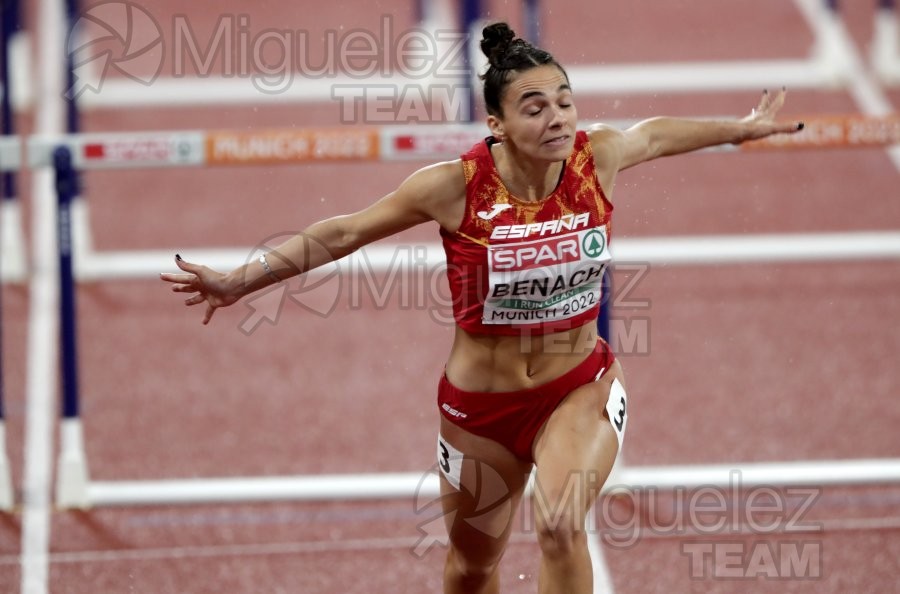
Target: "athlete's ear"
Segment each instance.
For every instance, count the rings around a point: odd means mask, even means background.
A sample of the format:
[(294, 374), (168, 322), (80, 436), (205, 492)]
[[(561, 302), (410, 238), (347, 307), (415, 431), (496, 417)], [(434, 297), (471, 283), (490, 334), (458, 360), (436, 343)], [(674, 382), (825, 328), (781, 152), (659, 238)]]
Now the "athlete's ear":
[(501, 140), (505, 137), (504, 131), (504, 127), (502, 121), (497, 116), (493, 115), (487, 115), (487, 124), (490, 131), (492, 135), (499, 140)]

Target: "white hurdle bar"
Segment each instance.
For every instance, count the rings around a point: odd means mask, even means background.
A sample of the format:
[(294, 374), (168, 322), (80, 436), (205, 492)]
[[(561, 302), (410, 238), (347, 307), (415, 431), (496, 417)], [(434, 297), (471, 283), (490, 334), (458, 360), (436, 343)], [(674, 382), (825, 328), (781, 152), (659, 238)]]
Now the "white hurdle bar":
[[(98, 481), (88, 483), (82, 501), (83, 507), (104, 506), (177, 505), (286, 501), (350, 501), (424, 498), (432, 499), (439, 496), (438, 476), (430, 472), (339, 474), (274, 477), (123, 481)], [(890, 484), (900, 482), (900, 458), (832, 460), (771, 463), (651, 466), (622, 466), (604, 487), (603, 492), (610, 495), (636, 490), (714, 487), (819, 487), (866, 484)]]
[[(835, 89), (847, 84), (846, 72), (839, 63), (829, 60), (827, 55), (815, 55), (809, 59), (712, 62), (652, 63), (627, 65), (593, 66), (574, 65), (566, 68), (574, 88), (581, 95), (628, 94), (757, 90), (780, 85), (787, 85), (795, 89)], [(162, 107), (180, 107), (209, 104), (295, 103), (332, 102), (338, 100), (341, 90), (361, 86), (360, 79), (355, 77), (335, 77), (328, 79), (304, 79), (291, 83), (277, 93), (265, 93), (245, 78), (161, 78), (148, 85), (143, 85), (126, 78), (105, 80), (98, 92), (84, 92), (78, 100), (82, 109), (117, 109), (149, 106)], [(390, 86), (402, 95), (416, 89), (416, 98), (446, 101), (453, 98), (444, 91), (450, 88), (464, 89), (456, 78), (384, 76), (365, 78), (365, 85), (373, 88)], [(445, 105), (444, 112), (452, 111)]]
[[(662, 266), (688, 266), (767, 263), (779, 262), (786, 263), (892, 259), (900, 259), (900, 231), (875, 232), (778, 234), (751, 234), (739, 236), (722, 235), (640, 238), (618, 238), (611, 247), (616, 263), (640, 263)], [(76, 275), (80, 281), (152, 278), (165, 271), (173, 269), (175, 249), (169, 250), (127, 251), (91, 253), (76, 258)], [(444, 249), (437, 241), (404, 246), (383, 242), (368, 246), (339, 261), (336, 266), (342, 271), (384, 272), (415, 265), (436, 269), (445, 265)], [(216, 270), (231, 270), (251, 261), (259, 248), (249, 248), (180, 250), (188, 260), (202, 263)], [(312, 277), (330, 274), (333, 268), (326, 267), (309, 272)], [(417, 260), (412, 263), (413, 251)]]
[[(484, 136), (482, 124), (444, 126), (388, 126), (366, 129), (265, 130), (256, 132), (179, 131), (81, 134), (49, 138), (35, 136), (28, 139), (26, 162), (32, 169), (49, 166), (53, 149), (61, 144), (70, 147), (76, 169), (178, 167), (265, 162), (300, 163), (334, 159), (399, 161), (455, 157)], [(663, 265), (711, 264), (897, 258), (900, 254), (900, 231), (840, 233), (650, 238), (623, 238), (616, 241), (615, 254), (619, 262), (641, 262)], [(82, 281), (156, 277), (159, 272), (170, 269), (176, 249), (140, 251), (95, 252), (92, 247), (87, 212), (88, 200), (78, 199), (72, 206), (76, 277)], [(833, 144), (881, 146), (900, 140), (900, 117), (867, 118), (856, 116), (810, 118), (806, 129), (800, 134), (767, 141), (766, 150), (783, 150)], [(230, 269), (246, 263), (253, 256), (254, 247), (231, 249), (200, 249), (188, 256), (218, 269)], [(341, 264), (368, 266), (372, 271), (389, 270), (401, 255), (387, 243), (368, 247)], [(443, 264), (443, 252), (438, 244), (423, 244), (430, 267)], [(729, 152), (764, 150), (760, 147), (723, 145), (712, 150)], [(634, 121), (616, 121), (609, 124), (620, 127), (630, 126)], [(579, 128), (588, 128), (592, 122), (581, 122)]]

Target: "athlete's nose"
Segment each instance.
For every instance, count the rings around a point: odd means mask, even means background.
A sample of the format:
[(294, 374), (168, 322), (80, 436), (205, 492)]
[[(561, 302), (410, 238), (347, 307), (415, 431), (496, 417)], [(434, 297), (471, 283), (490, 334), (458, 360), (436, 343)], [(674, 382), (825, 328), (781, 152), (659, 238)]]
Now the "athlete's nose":
[(562, 127), (565, 123), (565, 115), (563, 109), (555, 105), (552, 109), (552, 117), (549, 126), (552, 128), (558, 128)]

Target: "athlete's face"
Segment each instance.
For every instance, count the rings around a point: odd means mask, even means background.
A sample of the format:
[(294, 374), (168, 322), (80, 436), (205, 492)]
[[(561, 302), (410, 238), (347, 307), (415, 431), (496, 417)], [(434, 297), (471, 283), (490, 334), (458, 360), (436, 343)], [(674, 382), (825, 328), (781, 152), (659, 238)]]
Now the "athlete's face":
[(577, 115), (570, 86), (563, 72), (555, 65), (543, 65), (517, 74), (506, 87), (501, 102), (503, 117), (488, 116), (488, 124), (493, 134), (511, 142), (517, 150), (535, 159), (554, 161), (561, 161), (568, 157), (574, 146)]

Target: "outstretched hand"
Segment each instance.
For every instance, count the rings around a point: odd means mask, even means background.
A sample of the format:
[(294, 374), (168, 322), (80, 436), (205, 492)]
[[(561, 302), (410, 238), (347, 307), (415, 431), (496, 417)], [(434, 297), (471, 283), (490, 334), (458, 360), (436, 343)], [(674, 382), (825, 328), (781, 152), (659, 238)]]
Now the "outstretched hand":
[(161, 280), (172, 283), (172, 292), (193, 293), (184, 303), (189, 306), (201, 304), (205, 302), (207, 305), (202, 324), (208, 324), (217, 308), (230, 305), (240, 299), (230, 291), (226, 281), (226, 275), (215, 271), (205, 266), (189, 263), (176, 254), (176, 265), (186, 273), (164, 273), (160, 275)]
[(803, 122), (783, 122), (776, 121), (775, 116), (784, 103), (787, 90), (783, 89), (776, 94), (764, 91), (757, 107), (747, 116), (741, 120), (747, 127), (747, 136), (743, 140), (753, 140), (763, 138), (773, 134), (784, 133), (796, 133), (804, 128)]

